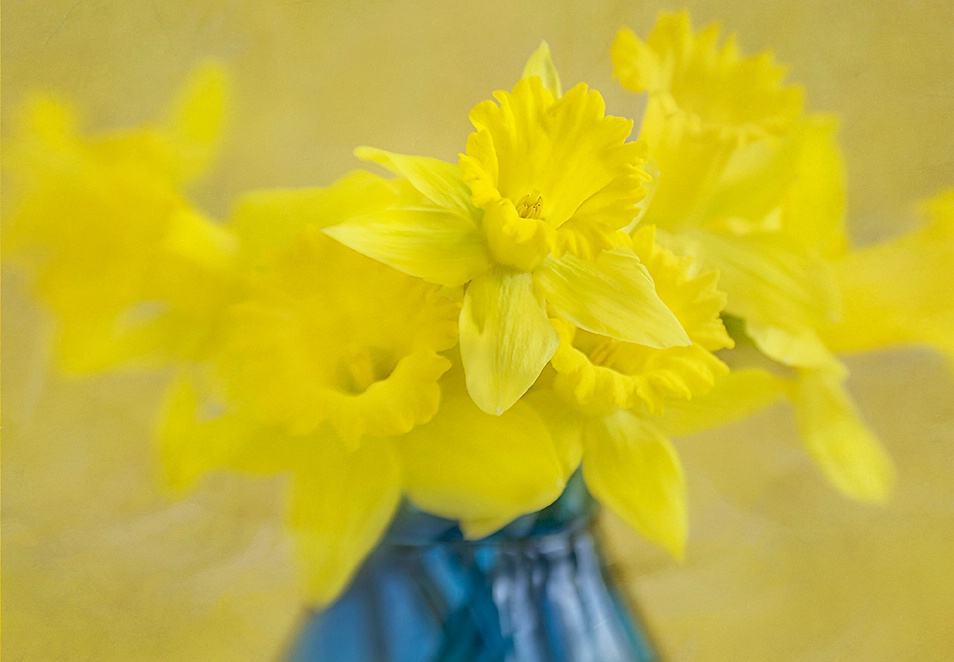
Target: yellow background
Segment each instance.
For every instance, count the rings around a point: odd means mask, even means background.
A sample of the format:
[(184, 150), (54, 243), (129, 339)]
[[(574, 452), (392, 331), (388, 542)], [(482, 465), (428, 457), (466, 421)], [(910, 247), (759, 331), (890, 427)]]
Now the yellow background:
[[(565, 84), (584, 80), (604, 93), (611, 113), (632, 115), (638, 104), (610, 78), (609, 47), (619, 25), (646, 35), (658, 10), (683, 6), (669, 2), (584, 2), (315, 1), (5, 0), (2, 7), (2, 114), (4, 135), (19, 103), (33, 90), (57, 91), (84, 109), (89, 128), (106, 128), (156, 118), (193, 65), (208, 58), (224, 62), (233, 74), (235, 100), (222, 159), (193, 195), (208, 212), (223, 217), (234, 194), (250, 188), (325, 184), (356, 164), (350, 152), (360, 143), (454, 160), (469, 131), (467, 110), (494, 90), (511, 86), (541, 38), (549, 41)], [(281, 481), (214, 477), (187, 500), (173, 500), (159, 488), (150, 431), (164, 375), (120, 374), (79, 381), (58, 376), (48, 362), (49, 318), (26, 300), (22, 277), (9, 271), (3, 281), (2, 623), (4, 660), (262, 660), (276, 657), (302, 610), (288, 548), (279, 523)], [(743, 424), (678, 441), (690, 487), (691, 531), (686, 560), (681, 566), (611, 521), (606, 523), (615, 561), (667, 660), (954, 660), (954, 381), (939, 358), (927, 351), (907, 350), (850, 359), (852, 392), (897, 463), (899, 482), (894, 502), (882, 509), (848, 502), (830, 490), (799, 448), (790, 410), (776, 407)], [(804, 82), (810, 109), (839, 113), (849, 173), (849, 224), (861, 244), (913, 227), (911, 204), (954, 182), (954, 2), (778, 1), (687, 2), (697, 26), (719, 18), (749, 52), (770, 48), (790, 67), (790, 80)]]

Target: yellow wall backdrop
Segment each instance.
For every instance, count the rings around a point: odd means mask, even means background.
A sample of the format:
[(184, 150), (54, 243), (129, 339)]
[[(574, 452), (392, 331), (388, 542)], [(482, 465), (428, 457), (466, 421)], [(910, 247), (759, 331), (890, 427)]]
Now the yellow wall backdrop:
[[(468, 109), (495, 90), (512, 86), (533, 49), (546, 38), (566, 84), (584, 80), (604, 93), (611, 113), (633, 115), (638, 103), (610, 79), (609, 44), (622, 24), (645, 36), (659, 10), (688, 6), (697, 26), (719, 18), (749, 53), (770, 48), (806, 88), (809, 109), (840, 114), (849, 178), (849, 224), (860, 245), (914, 227), (913, 204), (954, 183), (954, 8), (950, 1), (707, 1), (686, 2), (501, 0), (493, 2), (347, 0), (45, 0), (4, 0), (2, 8), (2, 114), (4, 137), (18, 106), (33, 91), (55, 92), (76, 102), (93, 130), (155, 119), (195, 63), (215, 58), (232, 72), (235, 96), (222, 158), (193, 194), (206, 211), (223, 218), (234, 195), (249, 188), (326, 184), (357, 164), (351, 149), (362, 144), (453, 160), (465, 144)], [(288, 543), (280, 527), (281, 481), (214, 476), (187, 499), (172, 499), (161, 487), (153, 454), (152, 423), (165, 375), (117, 374), (82, 380), (61, 377), (49, 363), (50, 318), (27, 298), (22, 276), (10, 270), (3, 275), (2, 656), (10, 660), (265, 660), (277, 658), (302, 610)], [(690, 487), (691, 532), (685, 562), (679, 565), (609, 519), (605, 522), (615, 562), (667, 660), (954, 660), (954, 379), (938, 357), (924, 350), (907, 350), (850, 359), (852, 393), (898, 465), (898, 493), (886, 508), (849, 503), (830, 489), (798, 446), (791, 413), (782, 406), (713, 433), (678, 440)]]

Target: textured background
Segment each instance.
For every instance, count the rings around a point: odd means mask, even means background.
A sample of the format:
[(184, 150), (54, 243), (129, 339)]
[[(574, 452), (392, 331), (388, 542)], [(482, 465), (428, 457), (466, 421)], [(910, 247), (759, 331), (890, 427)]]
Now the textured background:
[[(675, 3), (502, 1), (485, 3), (349, 1), (71, 0), (4, 0), (2, 11), (3, 132), (20, 101), (32, 90), (57, 91), (84, 108), (91, 129), (135, 123), (156, 117), (194, 64), (212, 57), (233, 71), (235, 101), (223, 158), (193, 195), (208, 212), (222, 217), (236, 192), (257, 187), (325, 184), (356, 164), (350, 152), (360, 143), (454, 160), (468, 133), (467, 111), (494, 89), (511, 87), (538, 41), (548, 39), (565, 84), (584, 80), (603, 92), (612, 113), (631, 115), (637, 104), (610, 80), (609, 47), (617, 28), (625, 24), (645, 36), (658, 9), (680, 7)], [(214, 477), (187, 500), (172, 500), (160, 488), (152, 459), (151, 425), (164, 376), (124, 374), (79, 381), (59, 377), (48, 364), (49, 319), (26, 299), (19, 275), (3, 274), (2, 655), (8, 660), (258, 660), (275, 658), (301, 612), (287, 541), (278, 525), (281, 482)], [(743, 424), (678, 441), (690, 483), (691, 535), (685, 563), (680, 566), (611, 521), (606, 522), (616, 563), (668, 660), (954, 660), (954, 381), (936, 356), (916, 349), (850, 359), (852, 392), (898, 464), (899, 484), (895, 499), (885, 509), (849, 503), (830, 490), (798, 447), (790, 411), (779, 406)], [(697, 26), (719, 18), (749, 52), (770, 48), (790, 67), (790, 79), (805, 83), (810, 109), (840, 113), (849, 175), (850, 227), (861, 244), (913, 226), (912, 204), (954, 181), (954, 4), (946, 1), (758, 2), (688, 2)]]

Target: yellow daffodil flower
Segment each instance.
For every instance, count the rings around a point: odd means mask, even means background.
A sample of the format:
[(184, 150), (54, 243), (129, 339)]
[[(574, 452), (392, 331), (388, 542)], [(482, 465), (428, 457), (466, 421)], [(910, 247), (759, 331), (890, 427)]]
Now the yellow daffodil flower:
[[(833, 261), (845, 251), (843, 165), (834, 137), (837, 125), (830, 117), (803, 116), (801, 88), (781, 84), (784, 72), (768, 54), (743, 58), (732, 37), (720, 48), (715, 24), (693, 33), (687, 12), (662, 15), (645, 43), (627, 30), (620, 31), (612, 50), (615, 74), (627, 89), (649, 94), (639, 137), (647, 142), (660, 175), (644, 220), (660, 225), (660, 242), (678, 253), (695, 256), (703, 266), (720, 271), (720, 286), (727, 292), (726, 312), (742, 321), (739, 327), (768, 358), (792, 370), (792, 381), (769, 375), (725, 381), (726, 394), (717, 390), (709, 396), (714, 404), (738, 396), (740, 405), (728, 408), (741, 414), (784, 393), (796, 405), (800, 430), (810, 453), (831, 482), (844, 493), (863, 500), (879, 501), (889, 494), (894, 478), (890, 460), (862, 421), (843, 386), (846, 370), (818, 335), (841, 314), (842, 294)], [(722, 418), (702, 397), (698, 425), (703, 426)], [(766, 397), (753, 397), (752, 385), (766, 388)]]
[(182, 185), (196, 176), (211, 159), (218, 141), (225, 97), (225, 78), (220, 70), (208, 66), (195, 74), (167, 120), (157, 127), (107, 133), (89, 138), (77, 134), (75, 114), (64, 104), (45, 98), (36, 100), (24, 112), (10, 148), (4, 153), (4, 164), (13, 176), (13, 196), (17, 200), (4, 249), (32, 273), (35, 295), (53, 310), (58, 320), (57, 349), (61, 364), (72, 371), (87, 371), (112, 366), (130, 359), (178, 358), (199, 355), (213, 343), (215, 316), (228, 298), (231, 285), (230, 270), (235, 247), (230, 237), (187, 201), (181, 191)]
[(435, 416), (440, 400), (438, 381), (451, 363), (438, 353), (456, 345), (459, 304), (441, 295), (438, 287), (403, 274), (344, 247), (320, 232), (327, 222), (315, 209), (371, 207), (393, 188), (375, 176), (357, 172), (329, 190), (269, 191), (244, 195), (228, 227), (239, 244), (241, 291), (224, 315), (221, 344), (206, 364), (182, 377), (170, 394), (162, 434), (168, 473), (173, 483), (183, 488), (201, 474), (215, 469), (236, 469), (262, 474), (291, 472), (289, 519), (309, 581), (309, 594), (317, 604), (333, 600), (386, 529), (402, 495), (402, 471), (396, 447), (399, 437)]
[[(443, 376), (452, 362), (442, 354), (456, 345), (460, 295), (402, 273), (347, 248), (324, 234), (329, 219), (374, 212), (399, 200), (411, 205), (421, 194), (404, 181), (389, 182), (359, 170), (326, 189), (267, 191), (243, 196), (228, 227), (238, 240), (243, 290), (227, 311), (220, 348), (202, 369), (181, 379), (170, 393), (162, 434), (167, 471), (173, 483), (183, 488), (208, 470), (231, 469), (261, 474), (291, 473), (289, 520), (308, 579), (309, 597), (319, 605), (334, 599), (387, 528), (402, 495), (429, 512), (460, 520), (468, 536), (485, 537), (523, 514), (545, 507), (560, 495), (566, 479), (548, 431), (533, 410), (520, 402), (499, 418), (480, 412), (467, 396), (460, 367)], [(507, 441), (508, 454), (499, 453), (501, 440)]]
[(686, 330), (692, 342), (691, 346), (662, 349), (626, 342), (580, 330), (567, 323), (558, 322), (562, 342), (552, 361), (555, 373), (550, 394), (531, 394), (529, 400), (548, 420), (568, 469), (574, 469), (581, 460), (584, 481), (594, 496), (648, 538), (663, 545), (677, 557), (682, 557), (687, 531), (686, 496), (681, 464), (673, 446), (655, 420), (671, 402), (687, 401), (708, 392), (729, 370), (712, 352), (733, 346), (719, 316), (726, 297), (716, 289), (717, 273), (693, 269), (692, 258), (679, 257), (655, 244), (655, 229), (647, 225), (634, 234), (634, 250), (653, 277), (659, 295)]
[(440, 161), (361, 148), (357, 155), (379, 163), (407, 180), (425, 200), (411, 205), (397, 201), (388, 209), (343, 219), (325, 232), (357, 251), (435, 284), (466, 287), (459, 322), (461, 355), (469, 393), (481, 411), (498, 415), (511, 408), (535, 381), (556, 350), (559, 338), (550, 321), (551, 313), (585, 330), (622, 340), (662, 348), (688, 344), (687, 335), (656, 294), (651, 279), (619, 230), (630, 224), (645, 193), (644, 145), (626, 142), (632, 122), (606, 115), (602, 97), (581, 83), (560, 97), (559, 80), (545, 44), (529, 61), (524, 78), (510, 91), (475, 106), (469, 117), (475, 128), (457, 169)]

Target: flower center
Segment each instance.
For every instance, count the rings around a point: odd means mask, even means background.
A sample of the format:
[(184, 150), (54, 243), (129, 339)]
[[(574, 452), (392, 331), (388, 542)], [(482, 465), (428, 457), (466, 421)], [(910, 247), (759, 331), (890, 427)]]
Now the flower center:
[(543, 198), (539, 195), (532, 196), (528, 194), (522, 197), (516, 205), (517, 212), (520, 217), (526, 219), (540, 219), (542, 214)]
[(373, 383), (386, 379), (393, 371), (396, 363), (392, 353), (382, 348), (371, 346), (356, 346), (346, 350), (337, 365), (336, 374), (337, 385), (344, 392), (357, 395), (365, 392)]
[(593, 365), (612, 368), (619, 352), (622, 343), (608, 338), (600, 340), (592, 349), (587, 356)]

